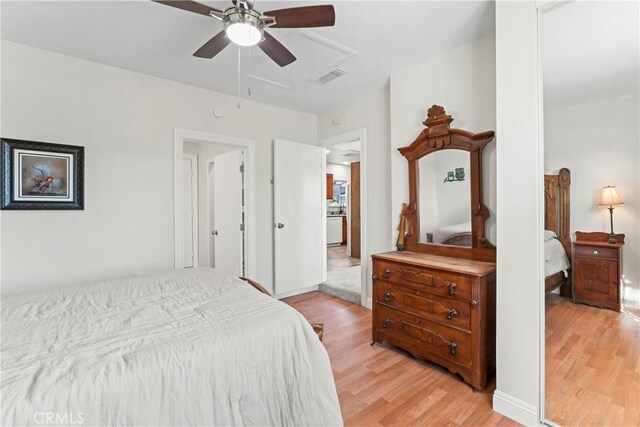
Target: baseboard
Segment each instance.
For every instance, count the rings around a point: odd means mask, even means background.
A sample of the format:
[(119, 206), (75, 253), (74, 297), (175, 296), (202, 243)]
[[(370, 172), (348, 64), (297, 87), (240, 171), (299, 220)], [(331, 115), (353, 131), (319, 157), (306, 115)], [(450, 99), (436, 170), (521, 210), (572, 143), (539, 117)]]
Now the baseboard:
[(365, 307), (371, 309), (372, 309), (372, 299), (371, 297), (367, 297), (366, 300), (365, 305), (366, 303)]
[(314, 285), (309, 287), (298, 289), (293, 291), (287, 292), (281, 294), (277, 294), (275, 295), (277, 299), (281, 299), (301, 294), (314, 291), (318, 291), (319, 289), (319, 285)]
[(527, 426), (536, 426), (540, 425), (537, 415), (537, 407), (498, 390), (496, 390), (493, 395), (493, 410), (515, 421)]

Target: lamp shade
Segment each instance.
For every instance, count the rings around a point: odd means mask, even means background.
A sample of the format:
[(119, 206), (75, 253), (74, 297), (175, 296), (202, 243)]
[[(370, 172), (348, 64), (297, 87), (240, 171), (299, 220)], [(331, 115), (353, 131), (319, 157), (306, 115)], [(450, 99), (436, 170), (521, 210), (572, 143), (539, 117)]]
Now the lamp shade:
[(602, 207), (608, 207), (606, 208), (623, 205), (624, 203), (621, 197), (617, 192), (615, 186), (608, 186), (603, 188), (601, 195), (599, 206)]

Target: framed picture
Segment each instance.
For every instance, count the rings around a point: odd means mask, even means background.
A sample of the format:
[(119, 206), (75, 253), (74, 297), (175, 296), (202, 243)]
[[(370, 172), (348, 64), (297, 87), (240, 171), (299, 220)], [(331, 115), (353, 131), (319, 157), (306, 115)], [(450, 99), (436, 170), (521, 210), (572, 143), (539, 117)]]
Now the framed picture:
[(13, 139), (1, 138), (2, 188), (2, 200), (1, 209), (8, 210), (84, 210), (84, 147)]

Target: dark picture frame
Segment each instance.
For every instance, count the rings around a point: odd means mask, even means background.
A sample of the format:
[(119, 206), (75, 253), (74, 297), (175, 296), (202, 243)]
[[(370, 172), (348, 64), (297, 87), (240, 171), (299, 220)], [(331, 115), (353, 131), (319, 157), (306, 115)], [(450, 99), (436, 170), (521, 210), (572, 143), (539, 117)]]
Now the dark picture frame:
[(1, 150), (2, 178), (2, 201), (0, 209), (5, 210), (84, 210), (84, 147), (33, 141), (4, 138), (0, 138)]

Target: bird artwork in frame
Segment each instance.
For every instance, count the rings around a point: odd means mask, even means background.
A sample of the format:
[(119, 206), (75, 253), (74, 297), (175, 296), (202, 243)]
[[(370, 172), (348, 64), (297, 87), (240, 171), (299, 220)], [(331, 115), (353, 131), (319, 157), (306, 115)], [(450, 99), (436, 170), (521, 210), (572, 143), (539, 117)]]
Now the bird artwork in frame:
[(76, 146), (2, 138), (2, 200), (1, 209), (6, 210), (84, 210), (84, 147)]

